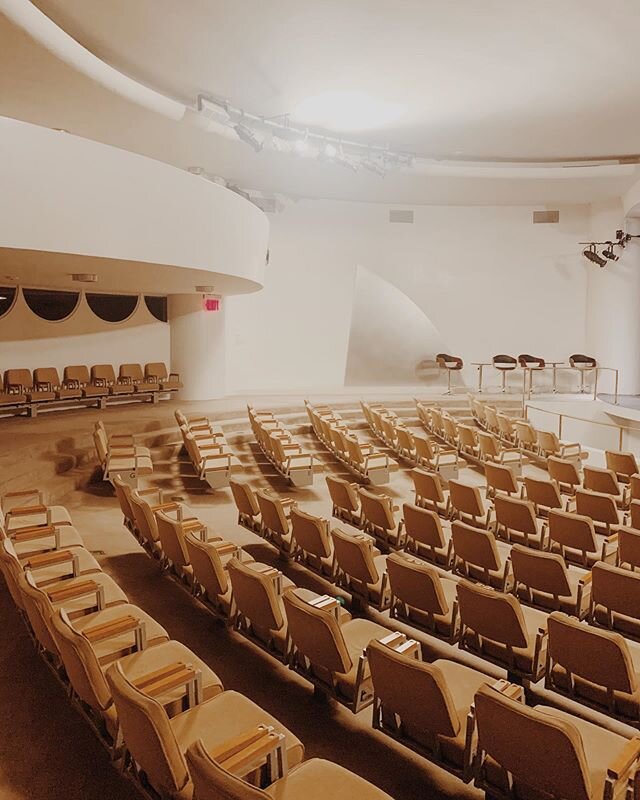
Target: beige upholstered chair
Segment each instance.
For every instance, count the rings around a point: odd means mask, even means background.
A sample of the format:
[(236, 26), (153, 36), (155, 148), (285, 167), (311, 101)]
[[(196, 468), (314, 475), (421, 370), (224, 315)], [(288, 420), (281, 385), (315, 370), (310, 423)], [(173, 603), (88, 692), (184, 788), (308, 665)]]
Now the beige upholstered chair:
[(283, 556), (290, 556), (293, 552), (293, 544), (290, 520), (288, 514), (295, 505), (295, 501), (287, 498), (283, 499), (263, 490), (257, 490), (255, 494), (261, 514), (261, 535), (276, 546)]
[(547, 615), (540, 611), (522, 606), (512, 594), (504, 594), (487, 587), (461, 580), (458, 586), (458, 605), (461, 623), (460, 647), (507, 670), (508, 674), (516, 679), (525, 678), (535, 682), (541, 678), (545, 671)]
[(628, 483), (632, 475), (638, 474), (640, 471), (638, 467), (637, 461), (634, 453), (630, 452), (614, 451), (605, 451), (606, 467), (616, 473), (617, 478), (624, 483)]
[(626, 518), (623, 512), (618, 511), (615, 500), (611, 495), (579, 488), (576, 492), (576, 513), (591, 517), (598, 531), (605, 533), (609, 535), (621, 525), (625, 524)]
[(600, 562), (595, 564), (591, 573), (592, 579), (590, 623), (616, 631), (629, 638), (640, 640), (640, 575), (625, 569)]
[(452, 478), (457, 478), (459, 473), (459, 459), (457, 449), (440, 446), (433, 442), (425, 436), (418, 435), (414, 435), (413, 440), (415, 451), (416, 462), (419, 467), (423, 467), (430, 471), (438, 473), (442, 480), (447, 481)]
[(347, 533), (335, 527), (331, 532), (335, 556), (336, 578), (337, 584), (346, 589), (359, 604), (366, 606), (370, 605), (381, 611), (387, 609), (391, 602), (391, 596), (386, 569), (387, 558), (374, 548), (373, 540), (366, 534), (353, 534)]
[(462, 424), (457, 424), (457, 445), (460, 452), (463, 456), (469, 457), (472, 459), (480, 459), (481, 455), (481, 451), (478, 439), (479, 435), (474, 427)]
[(442, 485), (442, 481), (439, 475), (433, 472), (429, 472), (420, 468), (416, 468), (410, 473), (414, 483), (415, 497), (415, 504), (423, 508), (434, 510), (441, 516), (447, 518), (450, 514), (450, 504), (449, 491), (445, 492)]
[(0, 372), (0, 408), (16, 407), (26, 404), (27, 400), (27, 394), (18, 386), (12, 386), (8, 387)]
[(480, 528), (489, 529), (492, 511), (492, 506), (484, 501), (478, 487), (452, 480), (449, 484), (449, 492), (452, 514), (454, 518)]
[(516, 474), (510, 466), (488, 462), (485, 462), (484, 467), (485, 477), (487, 486), (486, 493), (488, 498), (495, 498), (498, 493), (504, 493), (508, 495), (519, 495), (520, 489)]
[(318, 574), (332, 579), (334, 575), (334, 553), (329, 520), (306, 513), (294, 506), (291, 509), (289, 518), (294, 549), (294, 556), (296, 560)]
[(260, 530), (260, 509), (254, 492), (247, 482), (232, 478), (230, 478), (229, 483), (238, 512), (238, 523), (248, 529), (256, 532)]
[(216, 615), (226, 622), (231, 620), (234, 614), (232, 591), (227, 569), (230, 562), (234, 558), (243, 563), (253, 562), (253, 558), (234, 543), (222, 540), (205, 541), (195, 532), (188, 532), (184, 538), (193, 574), (193, 588), (195, 596), (205, 603)]
[(633, 528), (622, 527), (618, 530), (617, 539), (618, 546), (616, 556), (616, 565), (624, 567), (634, 571), (640, 568), (640, 530)]
[(145, 376), (141, 365), (137, 363), (120, 364), (118, 379), (119, 383), (129, 384), (135, 393), (153, 393), (160, 391), (160, 383), (149, 376)]
[(561, 555), (557, 553), (541, 552), (519, 545), (513, 545), (510, 556), (514, 582), (514, 594), (524, 603), (546, 611), (559, 610), (582, 619), (586, 616), (589, 610), (591, 594), (591, 574), (579, 569), (567, 567)]
[(494, 463), (510, 467), (516, 475), (520, 475), (522, 470), (522, 452), (517, 448), (507, 448), (502, 445), (499, 439), (489, 433), (478, 431), (479, 454), (484, 463)]
[(74, 382), (61, 381), (57, 368), (52, 367), (46, 368), (38, 368), (34, 370), (34, 380), (35, 386), (38, 391), (53, 392), (56, 400), (66, 400), (77, 399), (82, 396), (82, 391), (79, 385)]
[(452, 577), (445, 577), (431, 565), (414, 557), (401, 553), (393, 553), (387, 559), (387, 571), (392, 594), (391, 617), (415, 626), (451, 643), (457, 641), (459, 634), (456, 599), (457, 595), (457, 580)]
[(536, 517), (534, 504), (529, 500), (520, 499), (498, 494), (494, 499), (495, 515), (495, 529), (497, 535), (513, 543), (521, 543), (528, 547), (544, 549), (546, 544), (546, 524)]
[(640, 726), (640, 645), (625, 639), (618, 633), (593, 627), (559, 612), (553, 612), (548, 619), (549, 648), (545, 683), (546, 687), (636, 726)]
[(453, 572), (471, 580), (478, 581), (503, 591), (508, 590), (512, 584), (510, 576), (509, 557), (510, 549), (507, 544), (497, 541), (492, 532), (471, 526), (456, 520), (452, 524), (451, 530), (453, 549)]
[(561, 493), (571, 496), (575, 494), (576, 488), (581, 487), (582, 481), (578, 467), (575, 460), (560, 458), (556, 456), (549, 456), (547, 460), (547, 468), (550, 478), (556, 482)]
[(13, 540), (0, 536), (0, 560), (4, 561), (7, 568), (11, 570), (16, 578), (23, 570), (27, 569), (31, 571), (38, 586), (43, 587), (58, 583), (67, 579), (90, 575), (102, 572), (101, 567), (93, 556), (83, 547), (74, 547), (24, 555), (20, 555), (16, 549)]
[(545, 457), (555, 456), (561, 459), (570, 460), (574, 460), (579, 466), (583, 458), (588, 455), (582, 452), (580, 443), (568, 443), (560, 441), (557, 435), (551, 432), (537, 430), (537, 443), (539, 453)]
[(159, 536), (156, 515), (159, 511), (175, 513), (179, 517), (181, 513), (181, 506), (174, 502), (165, 502), (153, 503), (154, 499), (160, 499), (152, 493), (144, 493), (133, 490), (129, 496), (129, 500), (134, 519), (138, 539), (149, 552), (159, 557), (163, 554)]
[(186, 450), (193, 468), (200, 480), (205, 482), (214, 490), (228, 487), (233, 469), (239, 462), (227, 446), (223, 437), (213, 437), (208, 434), (197, 435), (181, 425), (181, 432)]
[(107, 385), (99, 385), (92, 383), (88, 367), (84, 365), (73, 365), (64, 367), (63, 378), (64, 385), (71, 387), (77, 387), (80, 391), (83, 398), (95, 398), (98, 402), (109, 393)]
[(493, 406), (487, 403), (484, 408), (485, 418), (485, 422), (487, 430), (492, 433), (497, 434), (499, 433), (500, 429), (498, 414), (497, 409)]
[(548, 526), (550, 549), (561, 554), (567, 563), (572, 563), (588, 568), (600, 560), (610, 563), (614, 563), (616, 558), (616, 546), (618, 537), (615, 533), (607, 537), (597, 534), (591, 517), (575, 513), (553, 510), (549, 512)]
[(184, 387), (180, 379), (180, 374), (173, 372), (168, 372), (166, 364), (162, 362), (153, 362), (145, 364), (144, 374), (145, 380), (151, 382), (159, 384), (161, 391), (176, 391)]
[(475, 714), (478, 736), (475, 783), (487, 796), (501, 800), (517, 800), (524, 797), (540, 800), (544, 798), (570, 798), (574, 800), (621, 800), (626, 796), (636, 796), (633, 784), (640, 754), (640, 740), (626, 738), (561, 710), (541, 705), (531, 708), (513, 698), (520, 687), (511, 687), (502, 693), (489, 686), (482, 686), (475, 696)]
[(371, 679), (366, 657), (366, 648), (373, 639), (383, 639), (390, 634), (388, 629), (366, 619), (345, 619), (335, 598), (324, 596), (306, 599), (300, 588), (284, 593), (283, 599), (289, 623), (289, 633), (291, 640), (291, 655), (290, 666), (309, 680), (320, 691), (332, 696), (355, 713), (372, 703), (373, 698)]
[(562, 510), (568, 508), (568, 501), (564, 503), (558, 485), (555, 481), (551, 480), (532, 478), (528, 476), (524, 478), (524, 496), (533, 503), (536, 511), (536, 515), (542, 518), (548, 517), (550, 511), (554, 509)]
[(612, 495), (619, 510), (625, 510), (629, 508), (629, 486), (619, 483), (616, 474), (613, 470), (585, 466), (583, 488), (589, 490), (604, 494)]
[(360, 488), (359, 493), (361, 505), (361, 515), (363, 529), (372, 536), (386, 549), (398, 549), (404, 544), (404, 538), (402, 521), (397, 522), (394, 515), (397, 508), (389, 496), (376, 494), (364, 488)]
[(490, 679), (481, 672), (451, 661), (439, 659), (430, 664), (420, 661), (419, 644), (399, 634), (396, 639), (385, 644), (378, 641), (371, 642), (367, 649), (374, 690), (373, 726), (414, 750), (466, 782), (472, 778), (473, 742), (473, 724), (469, 713), (476, 693), (480, 687), (490, 683)]
[(133, 393), (133, 387), (126, 382), (122, 382), (116, 378), (113, 366), (109, 364), (102, 364), (91, 366), (91, 381), (92, 385), (107, 390), (108, 395), (124, 395)]
[(409, 552), (413, 553), (446, 569), (450, 568), (452, 555), (451, 533), (449, 523), (442, 523), (438, 514), (434, 511), (413, 504), (405, 503), (403, 507), (403, 518), (406, 540), (405, 549)]
[(30, 489), (4, 493), (0, 501), (1, 525), (9, 535), (19, 530), (43, 526), (63, 526), (72, 524), (70, 514), (64, 506), (48, 504), (45, 495), (40, 489)]
[(189, 585), (193, 583), (193, 570), (185, 540), (186, 535), (190, 532), (195, 533), (205, 542), (209, 539), (206, 524), (197, 519), (182, 520), (173, 518), (165, 512), (159, 510), (155, 512), (156, 523), (163, 560), (163, 566)]
[(47, 386), (43, 385), (38, 386), (35, 382), (31, 371), (27, 369), (10, 369), (5, 371), (4, 378), (4, 386), (6, 395), (26, 395), (27, 402), (32, 403), (51, 401), (56, 399), (55, 391)]
[(497, 432), (502, 440), (509, 444), (516, 445), (517, 443), (517, 431), (514, 422), (511, 417), (510, 417), (505, 414), (496, 413), (496, 418), (498, 426)]
[(334, 476), (327, 476), (326, 481), (332, 504), (332, 515), (337, 518), (354, 525), (359, 526), (361, 521), (360, 502), (358, 491), (359, 485)]
[(524, 420), (514, 420), (514, 425), (516, 432), (517, 446), (524, 452), (530, 452), (534, 454), (539, 454), (538, 437), (536, 429), (528, 422)]
[(182, 685), (190, 694), (188, 710), (169, 718), (162, 704), (163, 692), (162, 681), (150, 679), (130, 681), (117, 661), (107, 669), (107, 679), (114, 701), (126, 748), (137, 768), (135, 773), (142, 772), (146, 781), (162, 797), (189, 800), (193, 797), (193, 786), (184, 755), (190, 745), (201, 739), (206, 750), (211, 753), (252, 728), (263, 725), (272, 727), (276, 732), (284, 734), (284, 748), (288, 765), (294, 766), (303, 760), (304, 748), (301, 742), (279, 722), (247, 698), (233, 691), (224, 691), (206, 701), (201, 701), (201, 673), (187, 664), (179, 663), (171, 679), (175, 689)]

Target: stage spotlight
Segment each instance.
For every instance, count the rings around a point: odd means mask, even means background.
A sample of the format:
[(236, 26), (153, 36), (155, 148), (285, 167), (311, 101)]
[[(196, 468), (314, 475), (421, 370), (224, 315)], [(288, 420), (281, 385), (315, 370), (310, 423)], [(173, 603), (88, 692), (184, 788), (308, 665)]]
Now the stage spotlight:
[(607, 260), (603, 258), (597, 253), (595, 245), (593, 243), (589, 248), (584, 250), (583, 253), (584, 256), (593, 263), (595, 263), (602, 268), (606, 266)]
[(238, 123), (233, 127), (239, 139), (250, 146), (256, 152), (260, 152), (263, 148), (264, 140), (257, 135), (254, 131), (241, 123)]
[(613, 242), (610, 241), (606, 243), (608, 245), (602, 252), (603, 257), (609, 260), (615, 261), (619, 260), (619, 256), (614, 253), (613, 246)]

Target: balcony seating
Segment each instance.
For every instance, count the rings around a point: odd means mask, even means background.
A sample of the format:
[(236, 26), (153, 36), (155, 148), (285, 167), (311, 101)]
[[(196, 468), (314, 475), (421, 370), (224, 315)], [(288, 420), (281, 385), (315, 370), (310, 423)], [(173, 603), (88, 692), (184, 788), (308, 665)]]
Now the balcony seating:
[(575, 564), (584, 568), (591, 568), (598, 560), (614, 564), (616, 557), (616, 551), (617, 533), (607, 537), (597, 534), (591, 517), (575, 513), (553, 510), (549, 512), (548, 531), (551, 551), (560, 553), (566, 562)]
[(452, 517), (480, 528), (489, 528), (492, 514), (492, 507), (483, 500), (478, 487), (451, 480), (449, 484), (449, 493)]
[(386, 569), (387, 558), (374, 548), (373, 540), (366, 534), (349, 534), (335, 527), (331, 533), (335, 558), (336, 583), (348, 591), (356, 603), (366, 607), (370, 605), (380, 611), (386, 610), (391, 605), (391, 596)]
[(640, 640), (640, 575), (599, 561), (592, 569), (592, 582), (590, 623), (616, 631), (629, 638)]
[(513, 592), (522, 603), (547, 611), (559, 610), (583, 620), (589, 612), (592, 586), (590, 573), (571, 567), (567, 567), (561, 555), (554, 553), (536, 551), (520, 545), (513, 545), (510, 554), (514, 585)]
[(405, 503), (403, 507), (403, 521), (406, 540), (405, 550), (446, 569), (450, 568), (452, 556), (452, 547), (450, 527), (447, 522), (444, 528), (438, 514), (434, 511), (411, 504)]
[(475, 785), (489, 797), (511, 800), (522, 797), (539, 798), (571, 798), (575, 800), (612, 800), (635, 795), (634, 783), (640, 752), (640, 741), (636, 738), (628, 739), (561, 710), (541, 705), (531, 709), (518, 700), (518, 687), (510, 686), (501, 692), (489, 686), (482, 686), (475, 695), (475, 713), (478, 735)]
[(391, 498), (385, 495), (377, 495), (361, 487), (359, 493), (361, 504), (361, 522), (363, 530), (371, 535), (385, 549), (398, 549), (403, 546), (405, 537), (403, 531), (402, 521), (396, 522), (394, 514), (398, 509)]
[(492, 532), (474, 527), (456, 520), (452, 522), (451, 530), (453, 549), (453, 572), (471, 580), (480, 582), (506, 592), (510, 587), (512, 582), (509, 573), (509, 558), (510, 550), (509, 546), (496, 540)]
[(546, 544), (546, 525), (536, 517), (534, 504), (529, 500), (514, 498), (498, 494), (494, 499), (495, 515), (495, 525), (496, 535), (510, 542), (521, 543), (528, 547), (533, 547), (539, 549), (544, 549)]
[(461, 580), (458, 586), (458, 604), (462, 628), (459, 643), (460, 647), (507, 670), (508, 674), (515, 677), (517, 683), (522, 677), (536, 683), (545, 671), (547, 615), (540, 611), (522, 606), (513, 595), (500, 593), (488, 587)]
[(290, 667), (306, 678), (320, 691), (334, 698), (355, 713), (373, 703), (373, 690), (366, 655), (366, 648), (372, 640), (385, 638), (390, 635), (388, 629), (366, 619), (347, 619), (340, 614), (340, 607), (336, 600), (327, 596), (314, 599), (305, 597), (300, 588), (284, 593), (283, 600), (288, 620), (292, 647), (290, 659)]
[(180, 379), (180, 374), (173, 372), (169, 373), (166, 366), (163, 362), (153, 362), (145, 364), (144, 375), (145, 382), (149, 382), (159, 384), (161, 391), (176, 391), (184, 387)]
[(559, 612), (553, 612), (548, 619), (549, 647), (549, 661), (546, 673), (545, 686), (576, 701), (595, 708), (636, 727), (640, 726), (640, 645), (624, 639), (619, 633), (595, 628)]
[(367, 650), (374, 688), (373, 726), (467, 782), (472, 779), (473, 745), (473, 720), (470, 710), (479, 687), (490, 684), (490, 679), (481, 672), (451, 661), (439, 659), (429, 664), (421, 662), (417, 642), (400, 637), (387, 644), (376, 641), (371, 642)]
[(401, 553), (394, 553), (388, 556), (386, 564), (392, 596), (390, 616), (427, 632), (450, 643), (456, 642), (459, 636), (459, 622), (457, 612), (457, 580), (452, 577), (446, 577), (431, 565), (414, 557)]

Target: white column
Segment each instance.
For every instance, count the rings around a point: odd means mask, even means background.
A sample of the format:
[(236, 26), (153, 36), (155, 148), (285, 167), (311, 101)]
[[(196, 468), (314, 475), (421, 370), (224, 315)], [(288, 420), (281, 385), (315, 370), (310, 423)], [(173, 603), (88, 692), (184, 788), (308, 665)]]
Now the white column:
[[(620, 256), (618, 261), (608, 261), (604, 269), (585, 261), (585, 268), (589, 269), (588, 294), (588, 354), (594, 355), (600, 365), (618, 368), (620, 372), (620, 393), (640, 394), (640, 266), (640, 240), (632, 239), (625, 249), (615, 248), (615, 252)], [(614, 238), (616, 229), (621, 228), (632, 234), (640, 233), (639, 220), (623, 218), (621, 205), (616, 204), (614, 208), (594, 207), (592, 219), (592, 237), (601, 241)], [(599, 379), (599, 392), (613, 392), (613, 381), (604, 372)]]
[(171, 368), (180, 374), (184, 387), (178, 394), (178, 399), (189, 400), (207, 400), (225, 396), (226, 380), (226, 355), (224, 305), (222, 300), (220, 311), (204, 311), (202, 295), (196, 294), (182, 294), (169, 296), (169, 319), (171, 331)]

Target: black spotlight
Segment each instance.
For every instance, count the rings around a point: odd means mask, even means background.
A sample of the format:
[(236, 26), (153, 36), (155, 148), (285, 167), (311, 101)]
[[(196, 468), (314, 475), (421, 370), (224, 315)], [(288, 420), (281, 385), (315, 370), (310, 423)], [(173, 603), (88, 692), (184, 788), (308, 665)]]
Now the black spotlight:
[(602, 268), (607, 265), (607, 260), (603, 258), (597, 253), (595, 244), (589, 246), (589, 248), (584, 250), (583, 254), (587, 259), (596, 264)]
[(613, 243), (609, 241), (606, 248), (602, 252), (602, 256), (608, 260), (615, 261), (619, 260), (619, 256), (614, 253), (613, 247)]

